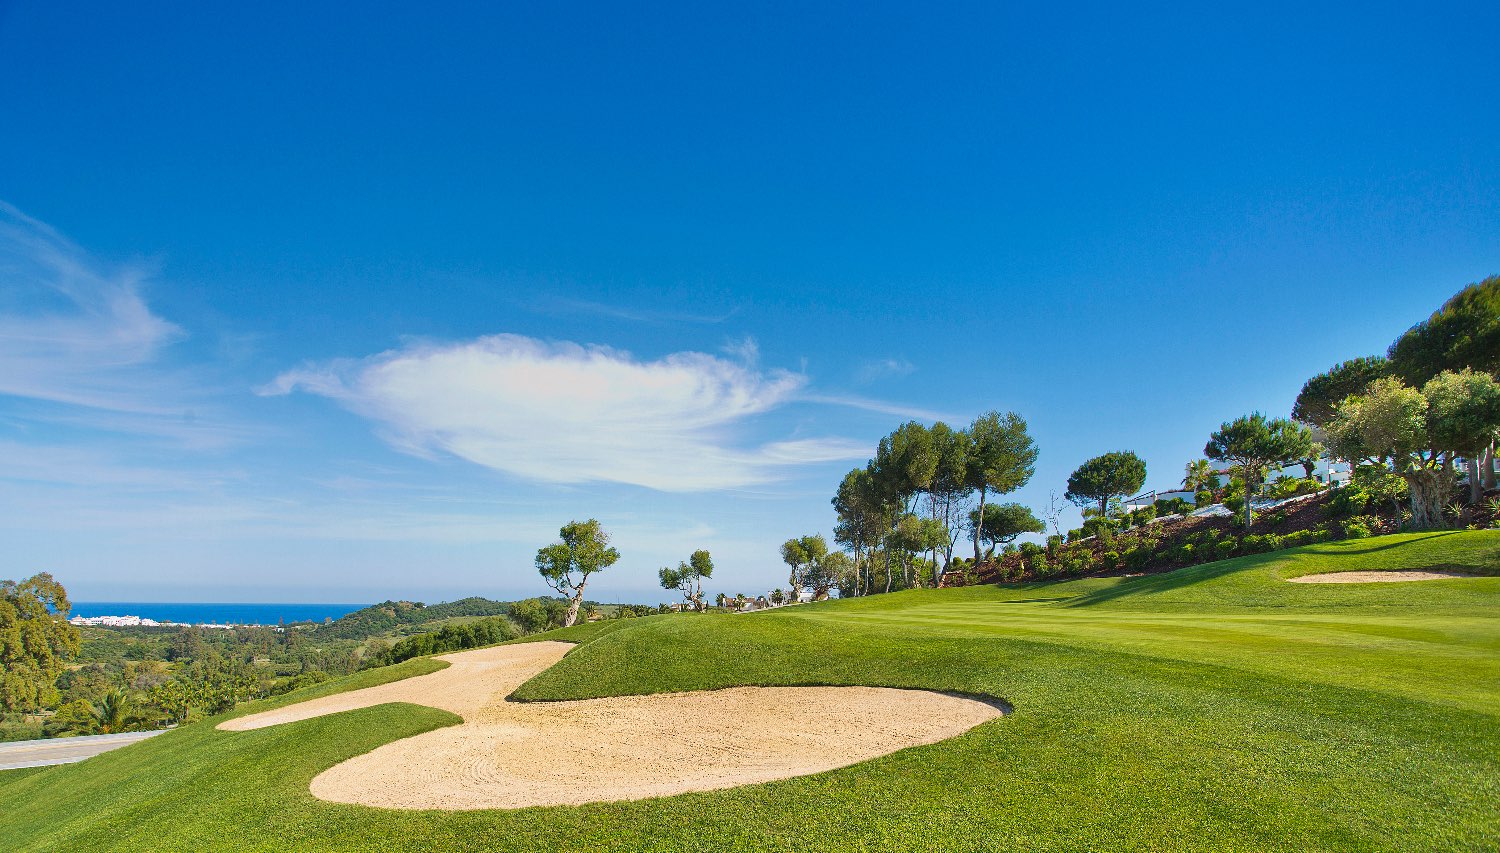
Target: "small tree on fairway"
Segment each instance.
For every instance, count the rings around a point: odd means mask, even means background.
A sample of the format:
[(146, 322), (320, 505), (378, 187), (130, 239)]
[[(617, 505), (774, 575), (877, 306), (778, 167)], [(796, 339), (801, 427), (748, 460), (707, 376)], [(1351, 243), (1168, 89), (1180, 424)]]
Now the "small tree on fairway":
[(547, 585), (570, 600), (564, 622), (564, 628), (575, 624), (589, 577), (615, 563), (619, 558), (619, 552), (609, 545), (609, 536), (596, 519), (589, 519), (584, 522), (572, 521), (560, 528), (560, 541), (539, 549), (534, 564)]
[(1300, 460), (1307, 455), (1313, 442), (1311, 433), (1306, 426), (1285, 418), (1269, 419), (1259, 412), (1222, 424), (1205, 445), (1205, 455), (1212, 459), (1230, 462), (1237, 465), (1246, 486), (1244, 517), (1246, 528), (1253, 523), (1252, 499), (1271, 466), (1281, 466)]
[(712, 561), (708, 550), (698, 550), (693, 553), (688, 562), (680, 562), (677, 568), (664, 567), (659, 570), (660, 585), (665, 589), (681, 591), (686, 602), (699, 612), (706, 610), (703, 598), (702, 584), (703, 578), (711, 578), (713, 570)]
[(1127, 496), (1139, 490), (1146, 480), (1146, 464), (1138, 455), (1128, 451), (1116, 451), (1092, 458), (1078, 467), (1068, 479), (1066, 498), (1080, 507), (1095, 505), (1101, 518), (1107, 516), (1111, 498)]
[[(1042, 533), (1046, 531), (1046, 527), (1041, 520), (1037, 519), (1030, 509), (1022, 505), (1014, 503), (996, 505), (989, 505), (984, 509), (983, 540), (992, 545), (1003, 545), (1012, 542), (1021, 535), (1027, 533)], [(970, 527), (981, 528), (979, 510), (970, 512)]]

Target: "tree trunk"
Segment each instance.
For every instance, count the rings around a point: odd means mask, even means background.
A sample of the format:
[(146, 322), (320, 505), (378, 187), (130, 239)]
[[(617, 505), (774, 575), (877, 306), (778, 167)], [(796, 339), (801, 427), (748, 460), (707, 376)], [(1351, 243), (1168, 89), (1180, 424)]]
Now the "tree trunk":
[(572, 627), (576, 622), (583, 598), (584, 592), (584, 588), (581, 584), (577, 589), (575, 594), (570, 601), (568, 609), (566, 613), (563, 627)]
[(1252, 503), (1253, 485), (1247, 477), (1245, 485), (1244, 506), (1245, 524), (1245, 528), (1248, 533), (1253, 523), (1253, 510)]
[(987, 490), (985, 486), (981, 486), (980, 493), (978, 522), (975, 527), (974, 534), (974, 558), (976, 565), (980, 559), (980, 543), (982, 536), (984, 518), (983, 518), (986, 505)]
[(1481, 462), (1482, 485), (1485, 490), (1496, 488), (1497, 482), (1494, 464), (1496, 445), (1493, 440), (1483, 454)]
[(1414, 529), (1421, 530), (1437, 529), (1444, 526), (1442, 514), (1444, 494), (1440, 483), (1441, 473), (1424, 468), (1407, 472), (1403, 474), (1409, 486), (1412, 516), (1411, 525)]
[[(1471, 457), (1468, 461), (1468, 474), (1470, 490), (1470, 503), (1476, 506), (1481, 502), (1484, 490), (1480, 476), (1480, 459)], [(1484, 455), (1480, 452), (1479, 456)]]

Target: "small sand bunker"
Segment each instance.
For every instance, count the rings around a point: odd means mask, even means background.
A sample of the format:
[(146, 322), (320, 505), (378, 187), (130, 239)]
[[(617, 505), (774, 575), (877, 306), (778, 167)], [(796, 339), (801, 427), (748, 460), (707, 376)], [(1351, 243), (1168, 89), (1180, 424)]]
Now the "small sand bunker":
[[(535, 643), (478, 650), (442, 656), (453, 664), (443, 672), (230, 721), (220, 727), (252, 728), (386, 702), (403, 701), (448, 708), (464, 717), (465, 723), (400, 740), (344, 762), (315, 777), (309, 790), (322, 800), (392, 808), (457, 810), (559, 805), (644, 798), (733, 787), (825, 771), (955, 736), (1003, 713), (995, 704), (929, 691), (863, 687), (795, 687), (749, 688), (546, 703), (510, 703), (503, 698), (522, 682), (559, 659), (567, 643)], [(410, 687), (404, 695), (391, 688)]]
[(226, 721), (216, 727), (221, 730), (245, 731), (388, 703), (405, 702), (425, 705), (450, 711), (469, 720), (482, 708), (499, 701), (532, 676), (559, 661), (574, 644), (554, 641), (543, 641), (438, 656), (451, 665), (440, 671), (369, 688), (336, 694)]
[(1450, 572), (1437, 572), (1414, 570), (1394, 570), (1392, 571), (1357, 571), (1315, 574), (1290, 578), (1286, 580), (1296, 583), (1358, 583), (1381, 582), (1404, 582), (1464, 578), (1472, 578), (1472, 575)]

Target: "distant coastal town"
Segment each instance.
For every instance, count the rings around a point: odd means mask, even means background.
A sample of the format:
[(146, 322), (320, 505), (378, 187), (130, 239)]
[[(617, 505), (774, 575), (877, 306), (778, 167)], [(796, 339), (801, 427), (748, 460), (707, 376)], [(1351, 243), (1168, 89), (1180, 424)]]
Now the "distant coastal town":
[(232, 630), (241, 627), (269, 627), (278, 631), (283, 630), (281, 626), (262, 626), (258, 625), (208, 622), (186, 623), (158, 620), (131, 615), (104, 615), (100, 616), (73, 616), (67, 621), (75, 626), (112, 627), (182, 627), (187, 626), (210, 629)]

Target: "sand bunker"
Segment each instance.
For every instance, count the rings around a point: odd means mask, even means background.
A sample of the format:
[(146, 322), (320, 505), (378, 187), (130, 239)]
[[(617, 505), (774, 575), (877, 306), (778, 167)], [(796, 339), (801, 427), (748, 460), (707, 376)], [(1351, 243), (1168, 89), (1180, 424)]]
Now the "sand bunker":
[(312, 780), (311, 793), (322, 800), (394, 808), (455, 810), (577, 804), (643, 798), (733, 787), (831, 770), (914, 746), (948, 739), (1001, 714), (998, 706), (972, 699), (927, 691), (861, 687), (733, 688), (713, 691), (545, 703), (506, 702), (504, 698), (518, 685), (560, 658), (568, 643), (532, 643), (443, 655), (452, 665), (441, 672), (226, 722), (221, 728), (247, 729), (387, 702), (403, 701), (446, 708), (464, 717), (464, 723), (391, 743), (329, 769)]
[(1296, 583), (1357, 583), (1380, 582), (1403, 582), (1463, 578), (1471, 578), (1476, 576), (1451, 572), (1438, 572), (1414, 570), (1395, 570), (1393, 571), (1357, 571), (1315, 574), (1290, 578), (1286, 580)]

